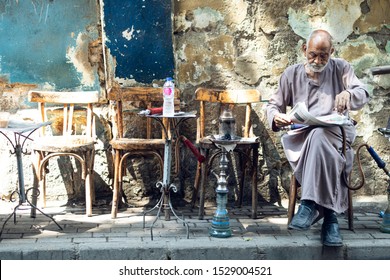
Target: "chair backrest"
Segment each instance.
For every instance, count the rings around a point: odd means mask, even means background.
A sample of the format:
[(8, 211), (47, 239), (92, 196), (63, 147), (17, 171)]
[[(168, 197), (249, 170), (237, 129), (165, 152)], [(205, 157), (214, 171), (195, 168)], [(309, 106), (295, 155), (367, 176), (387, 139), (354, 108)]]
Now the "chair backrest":
[[(197, 140), (206, 136), (205, 133), (205, 121), (207, 116), (206, 109), (206, 102), (215, 103), (219, 103), (224, 105), (228, 105), (232, 110), (235, 105), (246, 105), (245, 116), (243, 133), (242, 137), (249, 137), (251, 128), (251, 117), (252, 103), (261, 102), (261, 96), (260, 92), (256, 89), (220, 89), (198, 88), (195, 93), (195, 100), (200, 102), (197, 136)], [(222, 109), (222, 105), (218, 113), (220, 114), (223, 108)]]
[[(135, 116), (140, 111), (144, 109), (162, 107), (163, 101), (162, 87), (124, 87), (122, 88), (113, 88), (108, 91), (108, 100), (116, 102), (115, 106), (117, 131), (117, 136), (115, 137), (121, 138), (125, 137), (125, 132), (124, 113), (133, 111)], [(153, 138), (152, 118), (145, 118), (146, 126), (145, 125), (146, 136), (140, 138), (150, 139)], [(175, 87), (175, 111), (179, 111), (180, 107), (180, 91)], [(168, 119), (164, 118), (163, 123), (168, 126)], [(164, 132), (162, 129), (161, 137), (165, 137)], [(126, 105), (131, 107), (125, 108)]]
[[(95, 123), (93, 111), (93, 104), (99, 102), (99, 93), (95, 91), (65, 92), (53, 91), (33, 91), (28, 92), (28, 100), (31, 102), (37, 102), (40, 115), (41, 121), (44, 122), (49, 120), (53, 122), (51, 126), (53, 130), (53, 134), (60, 135), (85, 135), (89, 137), (95, 137), (94, 125)], [(48, 111), (53, 113), (52, 117), (48, 117)], [(42, 137), (45, 133), (44, 127), (41, 131)], [(80, 124), (80, 128), (76, 126), (76, 123)], [(60, 111), (63, 114), (55, 114)]]

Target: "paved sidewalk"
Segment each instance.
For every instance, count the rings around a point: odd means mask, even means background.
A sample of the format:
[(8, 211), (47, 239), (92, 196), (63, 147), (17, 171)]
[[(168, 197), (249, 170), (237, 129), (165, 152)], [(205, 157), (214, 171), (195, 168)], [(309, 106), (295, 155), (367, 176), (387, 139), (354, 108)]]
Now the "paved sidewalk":
[[(250, 207), (228, 209), (233, 236), (229, 238), (213, 238), (209, 236), (208, 231), (215, 208), (207, 206), (205, 220), (197, 220), (197, 209), (192, 210), (188, 207), (180, 208), (176, 212), (182, 212), (189, 225), (189, 239), (186, 238), (186, 228), (173, 217), (170, 221), (165, 221), (162, 215), (153, 228), (154, 240), (151, 240), (150, 224), (156, 216), (146, 216), (146, 228), (143, 228), (143, 208), (130, 208), (119, 211), (117, 219), (111, 219), (109, 207), (94, 208), (94, 217), (86, 217), (83, 207), (50, 206), (42, 210), (53, 217), (63, 230), (59, 229), (53, 221), (38, 212), (35, 219), (29, 218), (29, 210), (18, 210), (15, 225), (12, 218), (6, 223), (0, 241), (0, 259), (68, 260), (75, 259), (95, 260), (158, 259), (193, 260), (204, 259), (268, 259), (272, 260), (301, 259), (309, 260), (316, 259), (390, 259), (390, 235), (379, 231), (382, 220), (379, 216), (379, 212), (387, 207), (387, 196), (363, 197), (354, 201), (354, 231), (348, 230), (346, 217), (340, 216), (339, 220), (345, 245), (337, 248), (323, 247), (320, 241), (321, 222), (314, 225), (310, 231), (302, 232), (287, 229), (286, 207), (271, 205), (259, 205), (259, 218), (255, 220), (250, 218)], [(13, 203), (0, 201), (0, 228), (12, 210)], [(155, 211), (149, 215), (155, 215)]]

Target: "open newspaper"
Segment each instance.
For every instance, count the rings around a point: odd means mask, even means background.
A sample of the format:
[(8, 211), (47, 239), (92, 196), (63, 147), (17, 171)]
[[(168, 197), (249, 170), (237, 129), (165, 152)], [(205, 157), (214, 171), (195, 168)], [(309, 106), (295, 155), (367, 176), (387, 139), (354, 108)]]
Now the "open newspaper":
[(298, 102), (289, 113), (291, 119), (294, 124), (312, 125), (319, 126), (327, 126), (339, 125), (341, 126), (349, 124), (349, 117), (336, 113), (328, 115), (316, 117), (309, 113), (306, 106), (304, 102)]

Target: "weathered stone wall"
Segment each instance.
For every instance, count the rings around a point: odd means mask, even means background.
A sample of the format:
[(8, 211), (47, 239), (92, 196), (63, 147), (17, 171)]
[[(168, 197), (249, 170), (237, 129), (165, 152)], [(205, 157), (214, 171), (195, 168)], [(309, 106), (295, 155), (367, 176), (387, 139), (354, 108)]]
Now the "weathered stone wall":
[[(196, 87), (257, 88), (262, 92), (263, 103), (254, 105), (254, 121), (253, 133), (261, 138), (258, 191), (262, 198), (268, 201), (277, 202), (285, 195), (289, 185), (290, 169), (280, 146), (280, 134), (271, 132), (266, 123), (263, 106), (276, 88), (279, 76), (288, 65), (304, 61), (299, 47), (313, 28), (324, 28), (332, 33), (336, 42), (336, 56), (342, 57), (351, 62), (357, 74), (368, 86), (371, 97), (370, 103), (352, 116), (359, 121), (357, 129), (358, 133), (355, 148), (364, 143), (372, 145), (385, 162), (390, 163), (389, 141), (377, 132), (377, 128), (385, 127), (390, 116), (389, 75), (371, 76), (369, 69), (374, 66), (390, 64), (390, 33), (389, 26), (390, 2), (386, 0), (325, 0), (321, 1), (289, 0), (282, 1), (266, 0), (199, 0), (195, 1), (173, 0), (175, 75), (176, 86), (182, 91), (183, 110), (198, 110), (198, 104), (193, 100)], [(95, 180), (98, 198), (104, 203), (110, 203), (112, 175), (111, 156), (107, 146), (112, 133), (112, 113), (106, 103), (97, 108), (98, 124), (98, 138)], [(124, 193), (129, 199), (136, 200), (148, 199), (159, 194), (154, 185), (159, 176), (154, 160), (138, 158), (131, 161), (135, 164), (124, 181)], [(26, 104), (26, 92), (36, 85), (17, 84), (4, 81), (0, 86), (1, 110), (10, 111), (16, 119), (31, 118), (31, 104)], [(386, 176), (364, 150), (362, 163), (367, 177), (365, 188), (360, 190), (360, 194), (385, 194)], [(48, 183), (52, 186), (50, 199), (68, 198), (73, 201), (83, 196), (82, 187), (78, 181), (70, 183), (68, 178), (64, 184), (64, 175), (56, 175), (58, 170), (53, 170)], [(181, 156), (183, 162), (181, 176), (174, 181), (180, 190), (177, 196), (189, 199), (192, 191), (196, 162), (188, 150), (184, 149)], [(102, 60), (100, 41), (90, 42), (90, 51), (86, 48), (80, 50), (79, 58), (83, 58), (83, 63), (92, 63), (99, 72), (99, 82), (109, 86), (115, 83), (115, 73), (103, 73)], [(3, 141), (1, 156), (2, 161), (0, 192), (6, 194), (17, 185), (15, 161)], [(195, 140), (196, 123), (190, 120), (182, 126), (182, 133), (190, 139)], [(210, 133), (217, 131), (217, 111), (209, 116), (211, 123), (207, 128)], [(30, 166), (28, 155), (24, 159), (27, 188), (31, 181), (29, 177)], [(210, 177), (211, 182), (206, 198), (213, 201), (214, 195), (215, 179)], [(115, 71), (115, 59), (107, 52), (108, 69)], [(231, 189), (236, 183), (232, 175), (229, 181)], [(238, 123), (242, 122), (242, 115), (237, 115)], [(244, 197), (249, 198), (249, 187)], [(353, 175), (352, 180), (356, 181), (357, 177)], [(137, 85), (137, 81), (133, 81), (132, 85)]]
[[(377, 128), (385, 127), (390, 116), (389, 101), (389, 75), (371, 77), (369, 67), (389, 64), (390, 38), (389, 22), (390, 2), (382, 0), (364, 1), (360, 0), (348, 1), (329, 0), (321, 1), (306, 1), (298, 0), (276, 1), (269, 0), (237, 1), (185, 1), (175, 0), (175, 44), (177, 72), (177, 79), (188, 107), (196, 109), (197, 104), (193, 101), (195, 89), (200, 86), (235, 88), (257, 87), (262, 93), (264, 101), (268, 99), (277, 86), (278, 80), (283, 70), (289, 65), (304, 61), (299, 48), (312, 29), (321, 28), (331, 31), (336, 43), (336, 51), (335, 56), (344, 58), (351, 62), (359, 78), (368, 85), (371, 98), (370, 103), (359, 112), (353, 113), (353, 117), (359, 121), (357, 138), (355, 148), (362, 143), (367, 143), (375, 148), (385, 161), (389, 161), (389, 141), (377, 132)], [(272, 133), (267, 126), (262, 105), (254, 107), (257, 119), (253, 132), (260, 137), (262, 143), (260, 179), (258, 188), (263, 197), (273, 202), (279, 200), (289, 186), (290, 168), (284, 156), (279, 143), (280, 133)], [(360, 189), (359, 194), (384, 194), (387, 185), (384, 173), (378, 168), (366, 151), (362, 151), (362, 162), (367, 178), (365, 189)], [(352, 175), (352, 179), (355, 183), (358, 175)]]

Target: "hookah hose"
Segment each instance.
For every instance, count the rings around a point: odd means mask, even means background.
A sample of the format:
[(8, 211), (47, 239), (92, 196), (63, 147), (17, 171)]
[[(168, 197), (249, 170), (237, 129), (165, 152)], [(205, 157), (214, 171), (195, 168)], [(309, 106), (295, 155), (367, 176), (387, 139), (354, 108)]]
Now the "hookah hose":
[(179, 139), (183, 141), (183, 143), (187, 146), (197, 159), (199, 163), (202, 163), (205, 159), (205, 158), (199, 151), (192, 143), (192, 142), (185, 137), (186, 136), (181, 135), (180, 137), (179, 135)]
[[(206, 159), (192, 143), (192, 142), (182, 135), (180, 135), (179, 137), (178, 135), (178, 140), (181, 140), (190, 150), (195, 156), (200, 164), (201, 163)], [(179, 156), (179, 152), (180, 144), (179, 146), (178, 143), (175, 146), (175, 163), (176, 169), (175, 167), (176, 174), (179, 170), (180, 161)]]
[[(373, 147), (372, 147), (367, 144), (361, 144), (358, 148), (356, 154), (358, 164), (358, 168), (360, 176), (362, 180), (361, 183), (354, 186), (353, 187), (348, 184), (348, 188), (351, 190), (357, 190), (361, 188), (365, 183), (365, 176), (363, 171), (361, 162), (360, 157), (360, 152), (363, 147), (365, 147), (371, 156), (375, 161), (376, 162), (378, 167), (381, 168), (390, 178), (390, 173), (388, 169), (386, 168), (386, 164), (375, 151)], [(343, 127), (340, 127), (342, 132), (343, 142), (343, 153), (345, 156), (346, 152), (346, 148), (345, 131)], [(350, 178), (349, 181), (351, 181)], [(351, 173), (350, 176), (351, 178)]]

